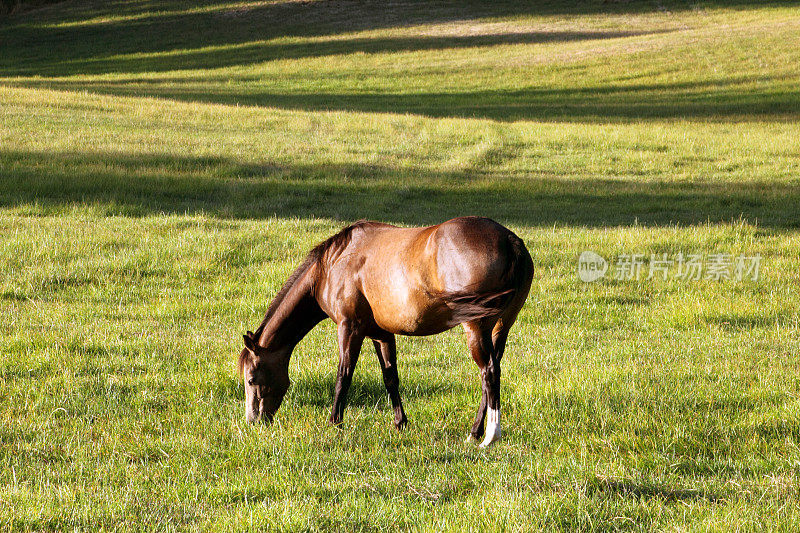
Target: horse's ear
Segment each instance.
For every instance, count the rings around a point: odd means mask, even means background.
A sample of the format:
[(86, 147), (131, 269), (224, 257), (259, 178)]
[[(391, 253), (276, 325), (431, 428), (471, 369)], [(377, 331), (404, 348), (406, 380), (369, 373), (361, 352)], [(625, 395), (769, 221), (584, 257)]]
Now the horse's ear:
[(254, 334), (249, 331), (243, 337), (244, 343), (247, 349), (255, 353), (256, 347), (256, 343), (254, 338)]

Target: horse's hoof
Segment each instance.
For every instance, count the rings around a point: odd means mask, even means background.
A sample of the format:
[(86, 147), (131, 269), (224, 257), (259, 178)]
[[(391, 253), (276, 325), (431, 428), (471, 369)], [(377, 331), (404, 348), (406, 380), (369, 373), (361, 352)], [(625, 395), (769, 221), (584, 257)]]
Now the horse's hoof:
[(478, 438), (477, 440), (472, 434), (468, 434), (467, 438), (465, 439), (465, 443), (468, 444), (474, 444), (478, 442)]
[(408, 419), (404, 418), (399, 421), (395, 421), (394, 423), (395, 429), (399, 432), (403, 431), (405, 427), (407, 424), (407, 420)]
[(486, 433), (485, 437), (483, 441), (479, 446), (479, 448), (487, 448), (500, 439), (501, 435), (501, 429), (499, 425), (490, 423), (491, 424), (487, 424)]

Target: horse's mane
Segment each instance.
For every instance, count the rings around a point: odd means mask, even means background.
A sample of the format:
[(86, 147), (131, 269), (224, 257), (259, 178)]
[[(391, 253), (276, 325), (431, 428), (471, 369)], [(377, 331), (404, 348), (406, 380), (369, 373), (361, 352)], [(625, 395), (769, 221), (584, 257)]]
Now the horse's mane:
[[(261, 323), (254, 332), (254, 338), (259, 339), (269, 320), (273, 317), (288, 293), (297, 281), (312, 267), (317, 266), (317, 271), (311, 285), (315, 286), (325, 267), (323, 259), (328, 255), (328, 260), (337, 255), (349, 244), (353, 230), (369, 225), (374, 223), (364, 220), (360, 220), (350, 225), (345, 227), (337, 233), (316, 245), (308, 254), (302, 263), (292, 273), (272, 300)], [(243, 350), (239, 358), (238, 366), (240, 374), (247, 356), (247, 350)]]

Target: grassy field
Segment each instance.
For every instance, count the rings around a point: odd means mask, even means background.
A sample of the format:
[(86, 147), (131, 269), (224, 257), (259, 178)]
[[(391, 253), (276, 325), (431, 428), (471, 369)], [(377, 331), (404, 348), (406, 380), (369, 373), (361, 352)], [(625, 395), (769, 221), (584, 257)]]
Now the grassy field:
[[(800, 90), (800, 2), (618, 2), (256, 1), (70, 0), (22, 11), (0, 22), (0, 528), (15, 530), (390, 530), (739, 531), (800, 529)], [(463, 443), (479, 400), (479, 380), (460, 331), (398, 341), (401, 392), (410, 421), (405, 433), (394, 432), (376, 359), (365, 345), (342, 430), (327, 426), (336, 366), (335, 327), (325, 322), (300, 343), (291, 362), (292, 387), (273, 425), (247, 426), (235, 366), (243, 332), (258, 325), (271, 297), (313, 244), (358, 218), (418, 226), (470, 214), (490, 216), (523, 236), (537, 266), (529, 301), (511, 335), (503, 364), (504, 439), (487, 452)], [(620, 254), (739, 254), (762, 257), (759, 280), (647, 279), (647, 262), (638, 280), (578, 281), (576, 260), (584, 249), (612, 260)]]

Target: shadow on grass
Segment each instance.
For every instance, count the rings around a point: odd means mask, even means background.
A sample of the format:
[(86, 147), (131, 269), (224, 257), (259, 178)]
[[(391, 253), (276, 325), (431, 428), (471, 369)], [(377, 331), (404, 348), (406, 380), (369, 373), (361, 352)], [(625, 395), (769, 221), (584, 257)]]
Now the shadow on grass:
[[(7, 83), (11, 86), (71, 91), (82, 91), (117, 96), (166, 98), (179, 101), (267, 107), (308, 111), (353, 111), (375, 113), (413, 114), (430, 117), (486, 118), (501, 121), (533, 120), (544, 121), (573, 121), (602, 123), (660, 119), (690, 119), (740, 121), (757, 119), (792, 120), (800, 117), (800, 92), (775, 90), (769, 77), (750, 76), (708, 81), (551, 88), (532, 87), (516, 90), (492, 90), (404, 94), (400, 93), (305, 93), (271, 92), (252, 87), (227, 86), (221, 90), (194, 89), (192, 83), (204, 81), (168, 76), (144, 81), (129, 80), (107, 81), (32, 80)], [(765, 82), (767, 88), (759, 90), (742, 86), (756, 81)]]
[(699, 490), (672, 488), (660, 484), (647, 482), (643, 483), (627, 480), (618, 480), (598, 479), (588, 485), (587, 492), (591, 495), (615, 495), (626, 498), (643, 499), (656, 499), (668, 502), (705, 500), (713, 503), (721, 501), (720, 496)]
[[(40, 79), (5, 82), (13, 85), (116, 95), (148, 96), (188, 101), (276, 107), (287, 109), (411, 113), (434, 117), (478, 117), (498, 120), (623, 121), (656, 118), (744, 119), (757, 116), (788, 120), (800, 117), (800, 100), (797, 92), (763, 83), (780, 80), (753, 78), (682, 84), (647, 84), (595, 87), (523, 87), (518, 90), (365, 94), (332, 92), (296, 93), (276, 90), (260, 79), (210, 89), (196, 88), (218, 77), (221, 84), (232, 76), (226, 71), (199, 78), (165, 75), (136, 80), (137, 74), (250, 65), (269, 61), (344, 54), (415, 51), (563, 41), (605, 40), (646, 35), (653, 32), (593, 30), (589, 31), (551, 30), (469, 35), (334, 38), (310, 43), (299, 43), (292, 37), (323, 37), (363, 30), (543, 14), (630, 13), (720, 6), (735, 9), (748, 7), (748, 1), (707, 2), (653, 1), (608, 2), (593, 0), (575, 3), (539, 1), (527, 2), (385, 2), (362, 0), (233, 4), (215, 1), (73, 3), (10, 19), (0, 30), (0, 77), (34, 76)], [(126, 72), (135, 78), (116, 81), (51, 80), (47, 78)], [(788, 6), (799, 2), (775, 1), (759, 5)], [(268, 40), (286, 37), (281, 43)]]
[[(566, 40), (602, 39), (636, 35), (628, 32), (539, 32), (499, 35), (382, 39), (353, 39), (301, 45), (294, 44), (264, 45), (254, 43), (282, 37), (322, 37), (351, 32), (497, 18), (506, 19), (520, 16), (613, 13), (645, 13), (655, 11), (688, 10), (706, 7), (748, 8), (753, 3), (742, 0), (703, 2), (666, 0), (555, 2), (545, 0), (484, 2), (473, 0), (458, 2), (386, 2), (379, 0), (355, 0), (300, 2), (248, 2), (236, 4), (219, 0), (171, 1), (139, 1), (128, 2), (72, 2), (8, 19), (0, 28), (4, 51), (0, 59), (0, 75), (62, 76), (108, 72), (149, 72), (191, 68), (211, 68), (248, 64), (280, 58), (293, 58), (351, 52), (382, 52)], [(155, 58), (120, 58), (115, 56), (130, 54), (161, 54), (167, 52), (178, 52)], [(759, 5), (788, 6), (799, 2), (773, 0)]]
[[(46, 75), (67, 75), (88, 73), (81, 61), (123, 54), (150, 53), (234, 45), (283, 37), (312, 37), (371, 30), (484, 19), (536, 15), (619, 13), (645, 13), (654, 11), (685, 10), (707, 7), (747, 8), (753, 3), (742, 0), (727, 0), (712, 2), (634, 0), (622, 2), (591, 0), (580, 2), (553, 2), (548, 0), (483, 2), (478, 0), (417, 2), (370, 0), (259, 2), (236, 3), (218, 0), (172, 1), (138, 1), (127, 2), (68, 2), (49, 8), (0, 20), (0, 40), (4, 42), (6, 61), (0, 61), (0, 72)], [(203, 64), (205, 68), (269, 59), (272, 53), (265, 49), (265, 56), (259, 59), (246, 55), (240, 63), (228, 63), (232, 58), (207, 56)], [(375, 44), (380, 49), (389, 51), (406, 49), (414, 40), (401, 40)], [(773, 0), (760, 5), (779, 6), (797, 5), (796, 1)], [(460, 45), (432, 39), (426, 42), (435, 47)], [(150, 67), (160, 71), (169, 68), (165, 65)], [(591, 38), (576, 33), (573, 38)], [(112, 63), (109, 71), (119, 71)], [(314, 45), (307, 50), (313, 53)]]
[[(332, 408), (335, 377), (332, 373), (324, 376), (314, 376), (302, 375), (294, 381), (286, 400), (300, 406), (310, 406), (327, 409)], [(364, 372), (357, 371), (348, 394), (347, 405), (352, 407), (365, 408), (379, 408), (387, 411), (391, 411), (387, 398), (387, 391), (382, 381), (368, 375)], [(400, 391), (401, 396), (404, 400), (417, 398), (441, 398), (449, 392), (461, 392), (469, 386), (461, 383), (452, 383), (445, 387), (426, 380), (421, 380), (410, 383), (401, 382)], [(335, 370), (335, 363), (332, 362), (331, 370)], [(363, 358), (370, 354), (362, 354)], [(477, 383), (474, 388), (478, 387)]]
[(712, 324), (722, 329), (736, 331), (774, 327), (789, 328), (798, 323), (798, 313), (786, 311), (780, 313), (776, 312), (764, 313), (732, 313), (715, 316), (707, 316), (702, 318), (698, 318), (698, 322), (703, 323)]
[[(46, 59), (38, 62), (18, 62), (9, 60), (0, 63), (0, 76), (40, 76), (51, 77), (121, 73), (165, 72), (183, 70), (210, 69), (256, 64), (275, 60), (298, 59), (362, 53), (373, 54), (523, 44), (611, 39), (663, 33), (665, 31), (561, 31), (553, 30), (455, 36), (413, 36), (393, 38), (349, 38), (318, 42), (284, 43), (263, 42), (263, 39), (233, 44), (220, 42), (215, 46), (209, 43), (197, 48), (170, 50), (149, 50), (153, 45), (146, 43), (133, 43), (116, 51), (111, 48), (102, 54), (92, 55), (81, 46), (69, 47), (55, 46)], [(54, 41), (63, 41), (69, 37), (56, 34)], [(30, 40), (22, 36), (23, 42)]]
[[(332, 28), (341, 31), (382, 28), (404, 20), (416, 24), (444, 22), (478, 17), (507, 16), (533, 13), (546, 15), (612, 13), (622, 14), (698, 10), (709, 8), (745, 9), (754, 5), (751, 0), (587, 0), (574, 2), (546, 0), (531, 0), (524, 2), (513, 0), (497, 0), (493, 2), (478, 0), (410, 2), (393, 0), (340, 0), (336, 2), (314, 1), (296, 2), (292, 1), (270, 2), (219, 0), (86, 0), (77, 3), (60, 0), (16, 0), (22, 4), (10, 21), (24, 20), (31, 15), (49, 22), (77, 23), (94, 17), (104, 21), (113, 16), (134, 17), (147, 20), (184, 15), (191, 16), (215, 15), (232, 18), (242, 17), (245, 23), (254, 18), (261, 23), (264, 16), (281, 15), (288, 22), (306, 21), (313, 22), (318, 31), (328, 31)], [(795, 0), (765, 0), (758, 3), (767, 6), (789, 6), (797, 4)], [(58, 4), (51, 9), (38, 9), (47, 4)]]
[(164, 155), (128, 155), (93, 153), (0, 152), (0, 164), (5, 169), (0, 185), (0, 206), (31, 214), (51, 214), (71, 210), (76, 206), (87, 207), (102, 215), (204, 214), (212, 217), (257, 219), (275, 216), (332, 219), (344, 223), (364, 218), (411, 225), (431, 224), (462, 215), (484, 215), (508, 224), (527, 226), (569, 225), (586, 227), (723, 223), (741, 219), (770, 228), (800, 228), (800, 185), (791, 183), (680, 183), (591, 178), (582, 179), (536, 176), (522, 179), (475, 172), (436, 173), (420, 169), (401, 170), (373, 165), (253, 165), (222, 158), (193, 158)]

